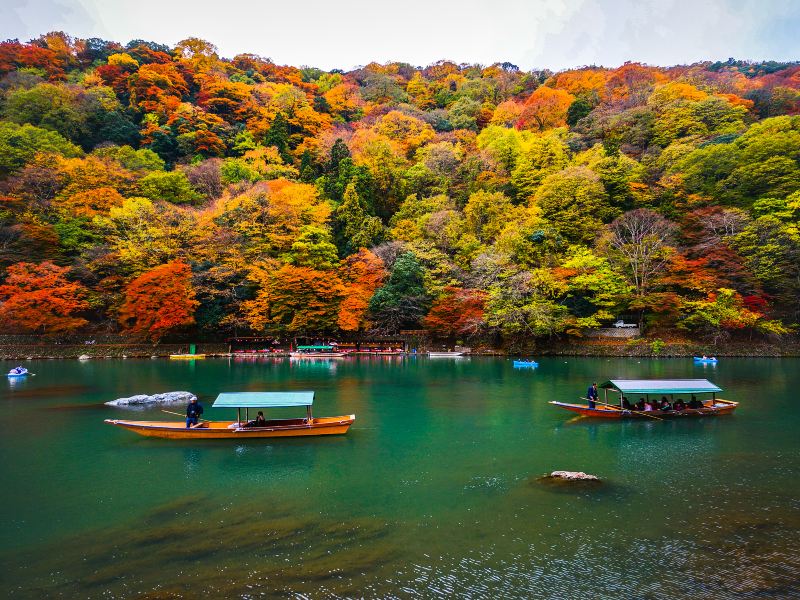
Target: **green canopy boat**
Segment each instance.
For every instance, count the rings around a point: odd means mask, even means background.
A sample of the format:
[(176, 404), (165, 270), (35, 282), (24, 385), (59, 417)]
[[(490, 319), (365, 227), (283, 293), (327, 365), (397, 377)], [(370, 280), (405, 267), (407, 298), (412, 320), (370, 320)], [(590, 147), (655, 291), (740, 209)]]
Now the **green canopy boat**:
[[(598, 388), (604, 390), (604, 400), (589, 404), (586, 398), (587, 404), (580, 404), (551, 401), (552, 404), (583, 416), (605, 418), (654, 418), (659, 419), (681, 417), (715, 416), (733, 413), (739, 403), (716, 397), (722, 389), (706, 379), (698, 379), (630, 380), (616, 379), (603, 382)], [(665, 397), (669, 405), (669, 409), (658, 408), (641, 410), (635, 406), (638, 400), (644, 400), (646, 405), (652, 402), (659, 403)], [(676, 404), (686, 407), (676, 410), (671, 407)], [(609, 398), (609, 392), (619, 395)], [(636, 398), (628, 397), (635, 394)]]

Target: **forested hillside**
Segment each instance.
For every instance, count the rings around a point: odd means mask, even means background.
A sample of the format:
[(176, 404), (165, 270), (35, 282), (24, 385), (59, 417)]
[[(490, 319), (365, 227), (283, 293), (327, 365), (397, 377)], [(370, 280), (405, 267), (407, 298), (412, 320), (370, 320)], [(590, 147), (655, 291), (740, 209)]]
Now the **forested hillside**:
[(642, 322), (650, 332), (682, 331), (691, 336), (782, 335), (795, 329), (800, 315), (800, 65), (730, 61), (663, 68), (631, 63), (612, 69), (590, 67), (562, 72), (525, 72), (508, 63), (486, 66), (439, 62), (423, 68), (401, 63), (370, 64), (349, 73), (279, 65), (249, 53), (222, 59), (211, 43), (189, 38), (173, 48), (140, 39), (123, 44), (51, 33), (29, 43), (0, 43), (0, 316), (4, 330), (53, 334), (87, 331), (120, 331), (156, 341), (174, 332), (224, 336), (233, 331), (274, 334), (393, 332), (424, 328), (450, 338), (574, 335), (623, 317)]

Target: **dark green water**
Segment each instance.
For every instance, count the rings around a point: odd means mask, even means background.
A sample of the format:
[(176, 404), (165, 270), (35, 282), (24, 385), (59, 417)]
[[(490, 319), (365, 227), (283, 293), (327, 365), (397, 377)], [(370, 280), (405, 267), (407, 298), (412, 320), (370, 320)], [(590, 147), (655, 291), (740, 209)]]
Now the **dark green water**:
[[(800, 596), (800, 360), (723, 359), (717, 367), (695, 367), (690, 360), (543, 359), (538, 370), (515, 370), (503, 359), (434, 359), (394, 357), (320, 363), (287, 361), (57, 361), (25, 363), (36, 376), (2, 387), (0, 417), (2, 542), (0, 592), (3, 597), (342, 597), (784, 598)], [(347, 436), (288, 440), (179, 442), (149, 439), (103, 424), (103, 418), (170, 418), (157, 410), (131, 411), (101, 405), (119, 396), (185, 389), (200, 395), (210, 418), (229, 418), (232, 413), (207, 409), (218, 391), (315, 389), (318, 416), (356, 413), (357, 421)], [(550, 399), (574, 400), (591, 381), (613, 377), (707, 377), (725, 389), (723, 397), (743, 402), (735, 416), (713, 419), (608, 423), (577, 419), (545, 403)], [(598, 487), (552, 486), (536, 479), (554, 469), (582, 470), (600, 475), (606, 482)]]

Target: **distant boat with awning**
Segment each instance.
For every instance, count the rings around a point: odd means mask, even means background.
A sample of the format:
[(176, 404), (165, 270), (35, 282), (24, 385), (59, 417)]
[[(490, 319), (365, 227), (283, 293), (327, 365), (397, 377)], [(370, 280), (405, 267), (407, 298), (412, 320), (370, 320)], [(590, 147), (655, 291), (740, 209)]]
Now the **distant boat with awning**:
[[(608, 380), (597, 387), (604, 390), (604, 400), (596, 402), (595, 407), (591, 408), (588, 403), (570, 403), (554, 401), (548, 403), (583, 416), (618, 419), (641, 418), (670, 418), (716, 416), (730, 414), (738, 407), (738, 402), (722, 399), (716, 395), (723, 390), (707, 379), (672, 379), (668, 380)], [(660, 402), (662, 398), (666, 398), (669, 404), (674, 406), (679, 401), (687, 406), (679, 410), (641, 410), (635, 407), (637, 402), (642, 398), (646, 402)], [(628, 407), (625, 403), (626, 398), (634, 406)]]
[[(202, 421), (197, 425), (187, 429), (185, 421), (133, 421), (113, 419), (105, 419), (106, 423), (122, 427), (144, 436), (172, 439), (239, 439), (285, 437), (312, 436), (345, 434), (355, 419), (355, 415), (328, 417), (313, 417), (312, 410), (315, 393), (311, 391), (287, 391), (285, 392), (239, 392), (219, 394), (211, 407), (236, 409), (237, 419), (232, 421)], [(259, 426), (250, 420), (249, 409), (259, 409), (290, 408), (292, 407), (306, 408), (305, 418), (269, 419)], [(241, 420), (243, 410), (245, 419)]]
[(341, 358), (347, 355), (346, 353), (338, 350), (337, 346), (327, 345), (311, 345), (307, 346), (298, 346), (295, 350), (290, 352), (290, 358)]

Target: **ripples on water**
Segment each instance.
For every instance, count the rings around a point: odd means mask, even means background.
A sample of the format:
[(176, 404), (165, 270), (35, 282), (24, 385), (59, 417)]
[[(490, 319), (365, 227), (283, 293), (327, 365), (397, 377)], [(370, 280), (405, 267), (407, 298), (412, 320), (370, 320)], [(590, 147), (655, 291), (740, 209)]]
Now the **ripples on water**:
[[(27, 555), (9, 576), (26, 583), (9, 590), (9, 597), (125, 597), (168, 598), (206, 596), (219, 597), (362, 597), (579, 598), (788, 598), (800, 595), (800, 524), (797, 509), (777, 512), (774, 506), (759, 517), (740, 511), (711, 512), (683, 519), (687, 537), (634, 538), (623, 545), (613, 529), (600, 541), (591, 529), (563, 529), (555, 537), (542, 534), (541, 524), (527, 521), (526, 510), (511, 524), (475, 524), (473, 535), (460, 536), (482, 550), (443, 548), (436, 532), (447, 535), (434, 521), (426, 532), (414, 524), (362, 517), (345, 523), (320, 515), (297, 517), (294, 504), (241, 502), (219, 507), (210, 496), (196, 495), (158, 506), (145, 516), (137, 526), (90, 531)], [(478, 479), (478, 488), (494, 488), (496, 481)], [(510, 493), (525, 495), (527, 483)], [(437, 550), (426, 554), (425, 545)]]

